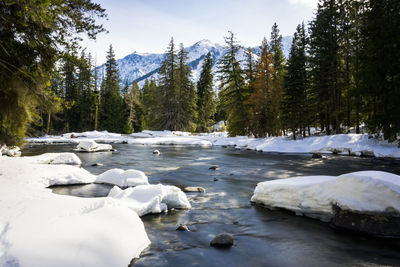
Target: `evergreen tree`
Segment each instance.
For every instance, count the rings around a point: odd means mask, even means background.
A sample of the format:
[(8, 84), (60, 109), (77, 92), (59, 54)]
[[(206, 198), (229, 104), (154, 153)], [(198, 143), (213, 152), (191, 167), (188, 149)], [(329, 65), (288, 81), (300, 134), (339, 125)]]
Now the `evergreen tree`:
[(324, 0), (318, 6), (317, 14), (315, 20), (311, 22), (310, 27), (311, 32), (310, 37), (310, 49), (312, 69), (312, 82), (314, 93), (317, 97), (320, 123), (322, 131), (326, 128), (327, 135), (332, 134), (332, 130), (337, 133), (341, 133), (342, 112), (341, 114), (342, 96), (342, 85), (339, 79), (340, 75), (339, 54), (338, 27), (338, 15), (337, 17), (338, 7), (335, 0)]
[(370, 0), (366, 7), (366, 11), (364, 15), (364, 23), (362, 27), (363, 57), (361, 58), (362, 78), (362, 87), (366, 97), (365, 113), (367, 114), (367, 118), (366, 123), (369, 130), (374, 133), (378, 133), (382, 131), (384, 138), (392, 141), (396, 139), (400, 130), (400, 65), (399, 61), (400, 55), (400, 2), (395, 0)]
[(142, 104), (142, 96), (137, 82), (135, 81), (134, 81), (130, 89), (127, 83), (126, 87), (129, 89), (124, 93), (124, 97), (128, 110), (129, 125), (131, 125), (132, 129), (134, 132), (138, 132), (142, 131), (143, 127), (144, 119), (144, 108)]
[(309, 120), (307, 117), (309, 108), (307, 103), (308, 81), (306, 49), (306, 43), (305, 28), (304, 23), (297, 26), (293, 39), (288, 62), (287, 65), (287, 71), (285, 75), (285, 84), (282, 102), (282, 113), (285, 124), (289, 126), (293, 135), (295, 141), (297, 129), (303, 129), (303, 135), (305, 135), (305, 127), (309, 124)]
[(42, 104), (49, 105), (53, 104), (58, 105), (58, 101), (52, 101), (52, 95), (48, 85), (56, 63), (63, 56), (65, 51), (74, 50), (78, 47), (77, 43), (81, 37), (75, 33), (86, 33), (90, 38), (94, 38), (96, 34), (104, 30), (102, 26), (95, 24), (96, 17), (105, 17), (104, 9), (88, 0), (42, 1), (0, 1), (1, 18), (0, 27), (0, 38), (1, 42), (0, 51), (0, 145), (5, 143), (9, 145), (22, 143), (27, 124), (37, 115), (37, 107)]
[(270, 53), (272, 54), (273, 74), (272, 78), (273, 80), (273, 90), (271, 91), (269, 107), (270, 110), (271, 120), (269, 127), (270, 128), (269, 133), (275, 136), (280, 134), (280, 130), (282, 127), (281, 122), (280, 107), (281, 99), (283, 88), (283, 81), (285, 69), (285, 59), (283, 53), (282, 37), (278, 28), (278, 24), (274, 23), (271, 34), (270, 41)]
[(156, 80), (150, 80), (150, 81), (146, 79), (142, 89), (143, 93), (142, 99), (143, 97), (144, 115), (144, 119), (143, 128), (147, 128), (153, 130), (157, 129), (157, 122), (156, 117), (158, 108), (159, 98), (158, 100), (159, 93), (158, 95), (159, 90), (155, 81)]
[(77, 131), (79, 128), (79, 124), (80, 116), (79, 109), (80, 93), (78, 87), (76, 68), (77, 63), (75, 59), (75, 55), (71, 55), (64, 60), (63, 72), (64, 76), (64, 98), (68, 105), (67, 109), (65, 111), (65, 126), (64, 131), (68, 132), (71, 131)]
[(107, 60), (105, 64), (106, 69), (105, 76), (102, 82), (101, 89), (101, 97), (99, 113), (99, 127), (102, 129), (114, 132), (122, 132), (127, 131), (127, 121), (123, 99), (122, 100), (119, 83), (120, 80), (118, 72), (118, 68), (115, 57), (111, 44), (107, 54)]
[(243, 135), (248, 135), (248, 112), (246, 109), (244, 104), (248, 97), (248, 92), (247, 92), (243, 75), (243, 71), (240, 66), (240, 62), (236, 58), (238, 50), (239, 52), (240, 47), (233, 33), (229, 31), (229, 36), (225, 37), (226, 51), (218, 63), (218, 72), (221, 86), (219, 96), (222, 109), (226, 112), (227, 118), (227, 125), (228, 131), (230, 136)]
[(156, 97), (160, 100), (154, 110), (156, 119), (156, 124), (158, 129), (177, 130), (178, 98), (178, 94), (176, 93), (177, 73), (177, 57), (174, 43), (172, 37), (164, 57), (164, 59), (158, 72), (160, 76), (159, 83), (159, 91)]
[(198, 116), (197, 123), (197, 132), (210, 132), (210, 127), (214, 122), (213, 118), (216, 112), (216, 104), (215, 93), (213, 87), (213, 76), (212, 72), (213, 60), (210, 51), (205, 57), (202, 69), (199, 80), (197, 84), (197, 94), (198, 98), (197, 103)]
[(176, 118), (176, 122), (175, 129), (185, 131), (193, 131), (196, 129), (195, 122), (197, 114), (196, 111), (196, 92), (194, 83), (190, 79), (191, 72), (191, 68), (187, 64), (187, 53), (184, 48), (182, 43), (177, 56), (178, 62), (176, 80), (176, 92), (178, 100), (176, 109), (177, 111)]
[(95, 97), (93, 89), (94, 84), (93, 77), (91, 70), (92, 66), (90, 53), (87, 58), (83, 51), (81, 57), (79, 64), (79, 72), (78, 76), (77, 85), (80, 95), (78, 100), (79, 112), (80, 117), (78, 130), (83, 131), (92, 130), (94, 126), (95, 106)]

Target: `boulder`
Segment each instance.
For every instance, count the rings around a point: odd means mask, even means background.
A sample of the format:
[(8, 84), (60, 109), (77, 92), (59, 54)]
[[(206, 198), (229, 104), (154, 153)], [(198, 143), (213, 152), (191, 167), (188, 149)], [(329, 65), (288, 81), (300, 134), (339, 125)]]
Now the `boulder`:
[(210, 167), (209, 166), (209, 170), (216, 170), (220, 167), (218, 165), (214, 165)]
[(210, 243), (210, 246), (217, 247), (229, 247), (233, 246), (234, 242), (234, 239), (232, 235), (227, 233), (222, 233), (224, 234), (220, 234), (213, 238)]
[(160, 151), (158, 150), (154, 150), (153, 153), (155, 155), (160, 155)]

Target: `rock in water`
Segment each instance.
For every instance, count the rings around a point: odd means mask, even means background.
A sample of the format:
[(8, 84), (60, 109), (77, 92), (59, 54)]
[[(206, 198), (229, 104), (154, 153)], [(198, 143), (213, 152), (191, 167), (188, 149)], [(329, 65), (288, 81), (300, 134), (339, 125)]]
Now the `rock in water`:
[(312, 156), (312, 158), (322, 158), (322, 155), (318, 153), (313, 153)]
[(184, 224), (180, 224), (176, 230), (177, 231), (190, 231), (188, 227), (186, 227), (188, 226)]
[(336, 208), (336, 212), (330, 223), (330, 226), (335, 229), (343, 230), (368, 235), (380, 237), (400, 238), (400, 218), (397, 214), (397, 216), (389, 214), (364, 214), (343, 210), (337, 207)]
[(232, 235), (227, 233), (222, 233), (224, 234), (220, 234), (213, 238), (210, 243), (210, 246), (217, 247), (231, 247), (234, 243), (234, 239)]
[(95, 163), (91, 164), (91, 166), (103, 166), (103, 164), (101, 163)]
[(220, 180), (217, 178), (212, 179), (215, 181), (216, 181)]
[(209, 166), (209, 170), (217, 170), (219, 167), (220, 166), (214, 165), (210, 167)]
[(186, 187), (182, 189), (182, 191), (187, 192), (202, 192), (202, 193), (206, 191), (205, 188), (201, 187)]
[(153, 153), (155, 155), (160, 155), (160, 151), (158, 150), (154, 150)]

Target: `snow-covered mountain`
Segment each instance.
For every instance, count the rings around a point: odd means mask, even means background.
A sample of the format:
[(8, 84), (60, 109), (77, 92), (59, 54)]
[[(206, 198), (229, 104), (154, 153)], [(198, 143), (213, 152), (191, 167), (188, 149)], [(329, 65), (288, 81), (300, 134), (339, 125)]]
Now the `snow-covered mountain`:
[[(121, 78), (121, 82), (125, 83), (126, 79), (130, 83), (136, 80), (141, 86), (147, 78), (157, 78), (157, 73), (165, 54), (159, 54), (139, 53), (135, 52), (117, 60), (119, 68), (119, 73)], [(225, 50), (224, 46), (207, 40), (202, 40), (184, 49), (188, 52), (188, 64), (192, 69), (192, 77), (195, 82), (199, 79), (204, 59), (207, 53), (211, 52), (214, 61), (213, 72), (215, 72), (217, 68), (216, 63), (223, 55)], [(289, 52), (292, 40), (292, 36), (283, 37), (283, 51), (285, 56), (288, 57)], [(238, 60), (244, 60), (245, 56), (245, 49), (241, 49), (238, 54)], [(100, 80), (105, 69), (105, 64), (98, 67)], [(253, 51), (256, 57), (260, 50), (258, 47), (254, 47)]]

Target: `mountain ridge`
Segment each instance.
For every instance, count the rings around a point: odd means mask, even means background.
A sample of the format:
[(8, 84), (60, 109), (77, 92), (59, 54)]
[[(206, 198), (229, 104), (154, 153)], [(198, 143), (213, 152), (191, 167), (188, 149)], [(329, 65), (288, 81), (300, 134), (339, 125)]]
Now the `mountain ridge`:
[[(117, 60), (121, 81), (124, 85), (127, 80), (130, 85), (133, 81), (137, 81), (139, 85), (143, 85), (144, 81), (149, 78), (157, 79), (157, 73), (161, 65), (164, 55), (160, 53), (140, 53), (136, 51), (122, 58)], [(217, 67), (216, 63), (221, 58), (224, 53), (225, 49), (223, 45), (213, 42), (207, 39), (203, 39), (184, 49), (188, 52), (188, 59), (187, 63), (192, 69), (192, 79), (195, 83), (198, 81), (201, 71), (205, 55), (209, 52), (211, 52), (214, 62), (212, 70), (215, 75)], [(292, 36), (286, 36), (282, 38), (283, 50), (286, 59), (288, 56), (292, 40)], [(105, 70), (105, 63), (97, 68), (99, 75), (99, 81), (101, 81)], [(238, 60), (244, 60), (244, 53), (246, 48), (242, 47), (238, 53)], [(259, 47), (253, 47), (252, 49), (255, 56), (255, 58), (260, 51)]]

